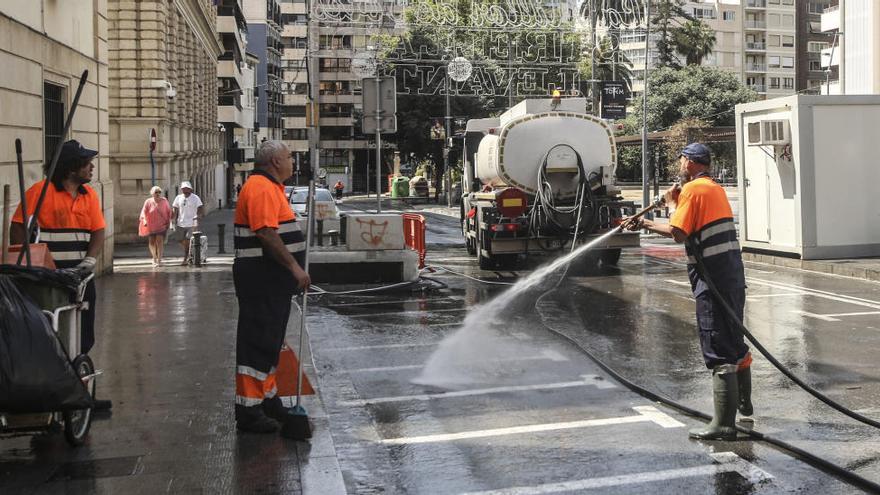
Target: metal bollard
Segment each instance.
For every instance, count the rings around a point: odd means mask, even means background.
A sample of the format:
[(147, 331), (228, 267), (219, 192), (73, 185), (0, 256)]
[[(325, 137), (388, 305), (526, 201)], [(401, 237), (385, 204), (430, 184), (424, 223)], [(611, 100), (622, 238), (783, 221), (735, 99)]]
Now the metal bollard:
[(317, 245), (319, 246), (323, 246), (323, 220), (316, 220), (315, 225), (316, 223), (316, 235)]
[(339, 240), (342, 245), (347, 243), (346, 237), (347, 221), (347, 216), (344, 214), (340, 214), (339, 218), (340, 220), (339, 236)]
[(225, 224), (218, 224), (218, 254), (225, 254)]

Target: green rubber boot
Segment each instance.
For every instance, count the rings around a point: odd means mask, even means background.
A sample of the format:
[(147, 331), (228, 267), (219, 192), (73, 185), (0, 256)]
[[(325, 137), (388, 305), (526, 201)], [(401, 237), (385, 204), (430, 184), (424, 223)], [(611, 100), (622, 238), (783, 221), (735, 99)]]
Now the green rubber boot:
[(751, 378), (750, 367), (747, 367), (736, 372), (739, 397), (739, 404), (738, 411), (744, 416), (751, 416), (753, 413), (753, 406), (751, 400)]
[(713, 371), (714, 409), (714, 416), (711, 422), (704, 428), (690, 430), (689, 435), (692, 438), (707, 440), (735, 440), (737, 435), (735, 425), (738, 402), (738, 394), (736, 365), (724, 365), (716, 367)]

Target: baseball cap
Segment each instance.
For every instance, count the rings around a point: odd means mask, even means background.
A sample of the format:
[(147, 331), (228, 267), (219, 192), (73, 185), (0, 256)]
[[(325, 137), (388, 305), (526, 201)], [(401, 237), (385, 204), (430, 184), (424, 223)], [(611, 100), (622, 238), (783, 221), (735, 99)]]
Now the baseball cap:
[(70, 140), (63, 143), (59, 160), (64, 161), (75, 159), (89, 159), (99, 154), (98, 151), (86, 148), (82, 144), (75, 140)]
[(182, 181), (180, 185), (181, 190), (182, 189), (187, 188), (192, 190), (193, 188), (190, 182), (188, 181)]
[(711, 152), (708, 147), (701, 143), (691, 143), (684, 147), (679, 156), (684, 156), (690, 160), (707, 166), (711, 166)]

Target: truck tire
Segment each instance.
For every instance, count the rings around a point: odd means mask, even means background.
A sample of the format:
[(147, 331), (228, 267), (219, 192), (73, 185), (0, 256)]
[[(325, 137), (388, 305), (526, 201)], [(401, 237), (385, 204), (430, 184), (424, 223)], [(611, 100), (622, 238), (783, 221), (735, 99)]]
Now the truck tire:
[(622, 249), (609, 249), (607, 250), (603, 250), (600, 254), (600, 258), (602, 266), (616, 266), (620, 260)]
[(490, 257), (483, 256), (482, 252), (479, 250), (478, 255), (479, 268), (483, 270), (491, 270), (495, 268), (495, 261), (493, 257), (489, 256)]
[(465, 238), (466, 244), (466, 248), (469, 255), (475, 255), (477, 252), (476, 245), (476, 241), (467, 235)]

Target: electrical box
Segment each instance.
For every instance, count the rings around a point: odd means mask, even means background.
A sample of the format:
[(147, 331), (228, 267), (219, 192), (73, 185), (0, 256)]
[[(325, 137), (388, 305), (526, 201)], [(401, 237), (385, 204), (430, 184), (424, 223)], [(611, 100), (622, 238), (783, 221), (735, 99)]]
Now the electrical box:
[(880, 256), (880, 202), (876, 201), (876, 191), (880, 184), (880, 169), (875, 162), (880, 124), (880, 96), (819, 96), (797, 95), (738, 105), (736, 111), (740, 243), (744, 251), (767, 252), (806, 259), (823, 259)]
[(346, 229), (346, 241), (348, 250), (360, 251), (387, 250), (401, 250), (405, 248), (405, 244), (403, 224), (403, 217), (398, 214), (351, 214), (347, 216)]

